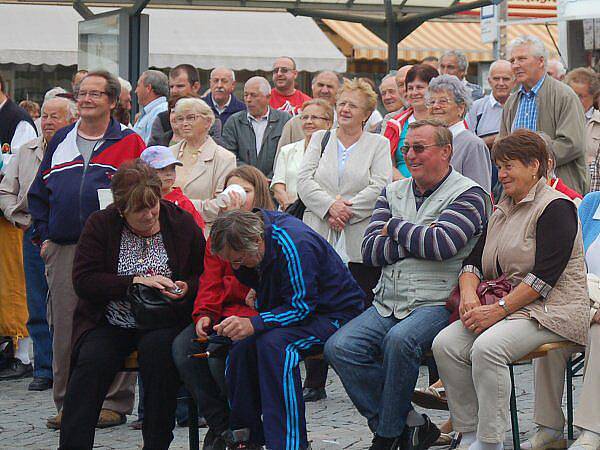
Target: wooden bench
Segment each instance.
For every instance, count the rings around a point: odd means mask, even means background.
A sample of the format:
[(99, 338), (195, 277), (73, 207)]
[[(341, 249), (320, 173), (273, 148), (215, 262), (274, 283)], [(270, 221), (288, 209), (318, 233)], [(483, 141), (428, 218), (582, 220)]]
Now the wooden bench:
[[(544, 344), (533, 351), (514, 362), (509, 364), (509, 368), (511, 383), (510, 409), (513, 443), (514, 450), (521, 450), (520, 443), (519, 428), (514, 376), (514, 365), (521, 363), (529, 362), (536, 358), (545, 357), (551, 351), (566, 349), (571, 349), (573, 354), (585, 352), (585, 348), (570, 341), (560, 341), (560, 342)], [(571, 356), (568, 361), (566, 370), (567, 388), (567, 417), (568, 439), (574, 440), (573, 419), (573, 386), (572, 382), (574, 377), (583, 376), (579, 374), (584, 364), (584, 356), (580, 355), (574, 358)]]

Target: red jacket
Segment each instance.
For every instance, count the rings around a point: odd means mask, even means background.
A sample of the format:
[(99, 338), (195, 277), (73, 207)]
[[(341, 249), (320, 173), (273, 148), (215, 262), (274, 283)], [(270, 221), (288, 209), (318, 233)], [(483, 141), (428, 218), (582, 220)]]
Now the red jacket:
[(192, 316), (195, 324), (202, 317), (208, 316), (213, 324), (219, 323), (224, 318), (231, 316), (251, 317), (257, 315), (257, 311), (245, 304), (245, 299), (250, 289), (237, 280), (233, 272), (231, 264), (212, 254), (209, 240), (208, 239), (204, 256), (204, 271), (200, 278), (200, 284), (194, 304)]
[(388, 120), (384, 134), (384, 135), (390, 142), (390, 148), (392, 160), (395, 167), (395, 154), (397, 150), (400, 139), (401, 134), (405, 123), (408, 119), (413, 113), (413, 109), (414, 108), (410, 107), (403, 111), (396, 116)]
[(175, 187), (171, 192), (164, 196), (164, 199), (173, 203), (189, 213), (191, 213), (199, 227), (204, 231), (205, 229), (205, 223), (201, 215), (194, 206), (190, 199), (185, 195), (179, 187)]
[(564, 194), (572, 200), (578, 205), (583, 198), (583, 196), (574, 190), (565, 185), (561, 178), (554, 178), (549, 183), (551, 187), (560, 192)]

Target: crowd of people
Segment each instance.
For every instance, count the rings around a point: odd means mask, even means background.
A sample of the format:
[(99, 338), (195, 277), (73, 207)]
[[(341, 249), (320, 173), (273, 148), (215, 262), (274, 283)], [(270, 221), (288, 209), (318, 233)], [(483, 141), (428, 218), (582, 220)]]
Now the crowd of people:
[[(582, 430), (572, 450), (600, 450), (600, 191), (600, 76), (587, 67), (565, 71), (535, 36), (520, 36), (509, 45), (509, 60), (495, 60), (488, 71), (489, 93), (466, 79), (468, 60), (459, 50), (387, 74), (377, 88), (367, 79), (347, 79), (327, 70), (313, 76), (310, 96), (296, 88), (297, 62), (286, 56), (275, 59), (271, 81), (256, 75), (243, 85), (243, 99), (235, 98), (235, 72), (223, 67), (212, 69), (208, 90), (203, 93), (197, 68), (183, 63), (166, 73), (148, 69), (138, 78), (134, 92), (141, 111), (132, 117), (132, 85), (104, 70), (76, 72), (71, 92), (56, 87), (46, 94), (41, 108), (32, 102), (14, 103), (0, 77), (0, 337), (0, 382), (33, 376), (29, 390), (52, 390), (57, 413), (45, 425), (60, 430), (59, 449), (92, 449), (95, 429), (122, 424), (133, 411), (137, 373), (123, 372), (124, 361), (136, 351), (139, 379), (138, 421), (145, 449), (169, 449), (176, 423), (186, 424), (187, 416), (177, 399), (191, 394), (207, 427), (203, 449), (305, 450), (310, 448), (303, 405), (325, 398), (329, 364), (335, 370), (352, 402), (374, 435), (369, 450), (424, 450), (460, 434), (458, 450), (502, 450), (509, 419), (510, 384), (509, 365), (546, 343), (573, 343), (535, 360), (535, 431), (522, 446), (527, 450), (566, 448), (561, 405), (565, 370), (571, 354), (585, 347), (585, 373), (574, 422)], [(421, 399), (447, 402), (451, 419), (438, 426), (413, 406)], [(441, 379), (427, 389), (415, 391), (421, 363), (432, 353)], [(504, 288), (491, 303), (480, 292), (487, 282)], [(309, 356), (303, 384), (299, 364)], [(377, 113), (378, 92), (386, 114)]]

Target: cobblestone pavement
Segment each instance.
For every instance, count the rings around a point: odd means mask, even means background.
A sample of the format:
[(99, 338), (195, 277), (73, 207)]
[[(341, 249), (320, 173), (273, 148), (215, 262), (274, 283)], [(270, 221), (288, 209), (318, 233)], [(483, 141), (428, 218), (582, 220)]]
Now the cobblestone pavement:
[[(37, 450), (57, 448), (58, 432), (45, 428), (45, 419), (55, 413), (50, 392), (27, 392), (28, 380), (0, 381), (0, 450), (33, 449)], [(309, 436), (314, 450), (354, 449), (359, 450), (368, 448), (371, 436), (363, 418), (355, 411), (338, 378), (330, 371), (331, 376), (328, 382), (328, 399), (307, 405), (307, 417)], [(533, 401), (532, 388), (532, 365), (524, 365), (516, 368), (517, 399), (519, 412), (521, 435), (526, 437), (532, 430)], [(132, 430), (124, 425), (108, 429), (96, 431), (96, 449), (141, 449), (141, 432)], [(171, 449), (187, 449), (187, 429), (177, 427)], [(439, 424), (447, 418), (448, 413), (431, 411), (427, 413)], [(418, 387), (426, 386), (427, 380), (424, 370), (419, 380)], [(512, 448), (510, 431), (506, 432), (505, 448)], [(578, 378), (575, 382), (575, 399), (581, 382)], [(135, 420), (135, 416), (129, 416), (128, 422)], [(202, 439), (205, 430), (200, 430)]]

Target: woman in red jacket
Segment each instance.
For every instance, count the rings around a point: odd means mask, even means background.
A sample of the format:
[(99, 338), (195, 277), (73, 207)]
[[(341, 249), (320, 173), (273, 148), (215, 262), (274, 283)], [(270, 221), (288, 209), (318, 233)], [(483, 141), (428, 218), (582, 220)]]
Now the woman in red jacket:
[[(252, 296), (249, 288), (240, 283), (234, 275), (231, 264), (212, 254), (208, 240), (204, 258), (204, 271), (200, 278), (200, 283), (192, 314), (194, 324), (188, 326), (173, 342), (173, 357), (182, 379), (197, 403), (200, 411), (206, 420), (209, 428), (204, 440), (204, 449), (220, 450), (226, 448), (223, 433), (229, 429), (229, 409), (225, 388), (225, 360), (220, 358), (201, 359), (189, 358), (190, 354), (198, 353), (203, 351), (202, 345), (192, 340), (198, 337), (205, 337), (211, 334), (213, 326), (227, 317), (235, 315), (248, 317), (256, 315), (256, 311), (249, 305), (253, 305)], [(225, 181), (225, 186), (237, 185), (242, 187), (245, 193), (245, 197), (234, 191), (229, 194), (229, 201), (223, 211), (237, 209), (249, 211), (254, 208), (275, 209), (269, 190), (268, 180), (258, 169), (246, 165), (230, 171)]]

